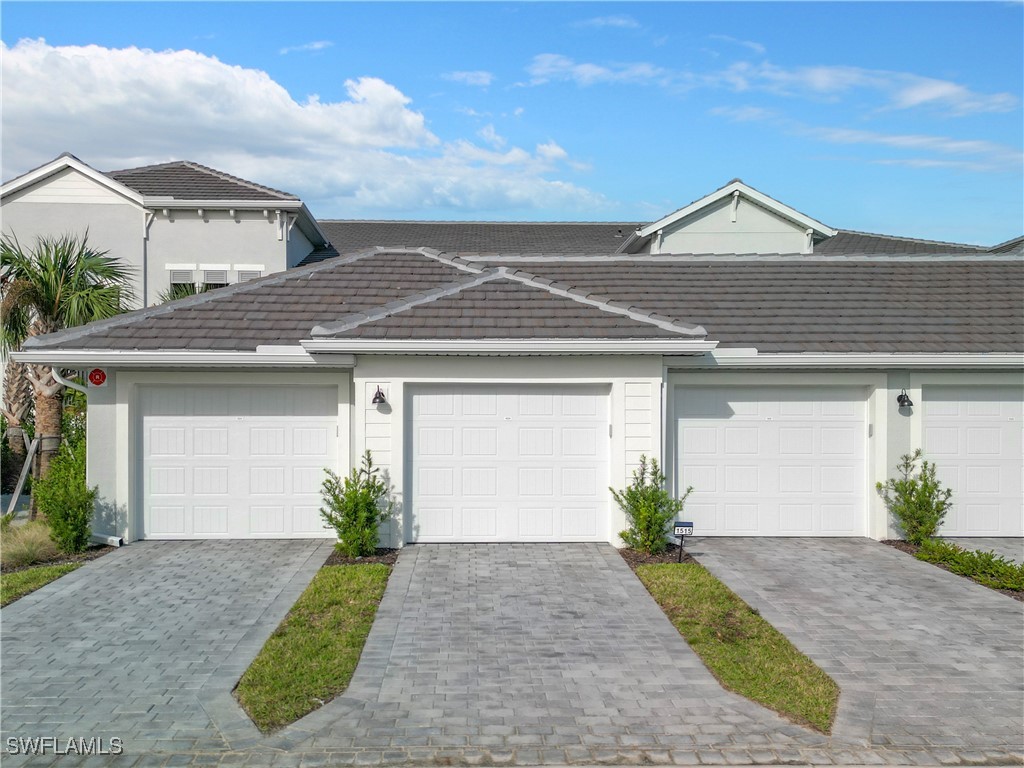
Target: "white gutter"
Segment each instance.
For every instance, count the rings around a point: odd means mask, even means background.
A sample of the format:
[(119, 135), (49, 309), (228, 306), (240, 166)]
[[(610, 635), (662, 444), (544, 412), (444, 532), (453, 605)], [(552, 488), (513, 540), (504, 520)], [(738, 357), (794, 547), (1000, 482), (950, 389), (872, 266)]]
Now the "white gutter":
[(64, 386), (83, 393), (88, 397), (88, 389), (81, 385), (68, 380), (61, 376), (57, 367), (53, 367), (51, 371), (56, 382)]
[(280, 209), (293, 210), (299, 210), (303, 208), (302, 200), (229, 200), (187, 199), (153, 196), (145, 196), (143, 200), (145, 207), (149, 208), (170, 209), (196, 209), (201, 208), (215, 210), (262, 210), (275, 211)]
[(251, 368), (282, 367), (354, 368), (356, 358), (350, 354), (333, 354), (312, 356), (299, 347), (259, 347), (256, 352), (233, 352), (193, 350), (156, 351), (120, 350), (65, 350), (57, 349), (25, 350), (12, 353), (11, 357), (19, 362), (72, 368), (98, 366), (144, 368), (247, 367)]
[(668, 356), (665, 361), (666, 367), (673, 369), (748, 368), (842, 368), (870, 369), (897, 368), (909, 369), (930, 368), (1024, 368), (1024, 354), (1000, 353), (758, 353), (756, 349), (721, 349), (702, 356), (674, 357)]
[(714, 341), (670, 339), (527, 339), (463, 340), (430, 339), (422, 340), (354, 339), (316, 339), (302, 341), (305, 351), (318, 356), (323, 353), (343, 352), (353, 354), (474, 355), (580, 355), (603, 354), (634, 355), (701, 355), (714, 349), (718, 342)]

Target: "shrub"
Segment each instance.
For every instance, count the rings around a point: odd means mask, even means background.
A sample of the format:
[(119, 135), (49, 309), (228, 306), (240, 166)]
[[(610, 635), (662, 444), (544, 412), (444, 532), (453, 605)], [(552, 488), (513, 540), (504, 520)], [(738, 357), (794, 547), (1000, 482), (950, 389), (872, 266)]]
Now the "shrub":
[(915, 556), (923, 561), (943, 564), (952, 572), (972, 578), (982, 584), (991, 588), (1024, 591), (1024, 564), (1017, 564), (991, 552), (966, 550), (950, 542), (932, 539), (923, 542)]
[(651, 458), (649, 467), (646, 456), (641, 456), (639, 468), (632, 472), (633, 483), (622, 491), (610, 489), (615, 500), (625, 513), (629, 527), (619, 534), (627, 547), (650, 554), (662, 553), (667, 547), (667, 531), (669, 524), (681, 511), (687, 498), (693, 489), (689, 487), (680, 499), (675, 499), (665, 488), (665, 478), (656, 459)]
[(391, 518), (394, 504), (389, 500), (389, 487), (378, 475), (378, 471), (373, 465), (370, 451), (365, 451), (360, 469), (353, 468), (348, 477), (342, 479), (329, 469), (321, 491), (324, 507), (319, 510), (323, 519), (336, 530), (339, 540), (336, 548), (343, 554), (352, 558), (373, 555), (377, 547), (379, 526)]
[(57, 556), (57, 549), (51, 537), (49, 528), (43, 520), (27, 522), (19, 526), (9, 526), (0, 532), (0, 562), (6, 568), (18, 568), (52, 560)]
[(935, 536), (950, 506), (951, 490), (942, 488), (936, 477), (936, 466), (926, 460), (921, 460), (921, 471), (915, 474), (916, 462), (921, 459), (922, 453), (919, 448), (912, 455), (908, 454), (901, 457), (901, 463), (896, 467), (901, 477), (876, 484), (876, 488), (905, 539), (911, 543), (921, 545), (925, 540)]
[(88, 487), (86, 481), (86, 446), (83, 439), (73, 443), (63, 443), (51, 466), (46, 478), (37, 480), (33, 492), (39, 510), (45, 517), (51, 529), (51, 535), (61, 553), (78, 553), (84, 551), (89, 543), (97, 489)]

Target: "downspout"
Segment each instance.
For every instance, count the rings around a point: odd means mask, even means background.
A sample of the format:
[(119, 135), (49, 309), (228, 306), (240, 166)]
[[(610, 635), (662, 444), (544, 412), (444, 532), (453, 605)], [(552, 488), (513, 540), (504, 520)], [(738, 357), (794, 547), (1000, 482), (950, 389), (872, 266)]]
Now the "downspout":
[[(88, 401), (88, 390), (86, 387), (66, 379), (61, 375), (58, 368), (54, 367), (51, 370), (54, 378), (58, 383), (64, 386), (83, 393)], [(119, 537), (93, 533), (90, 538), (91, 541), (103, 544), (110, 546), (119, 547), (123, 545), (123, 538)], [(88, 420), (88, 412), (86, 417)]]

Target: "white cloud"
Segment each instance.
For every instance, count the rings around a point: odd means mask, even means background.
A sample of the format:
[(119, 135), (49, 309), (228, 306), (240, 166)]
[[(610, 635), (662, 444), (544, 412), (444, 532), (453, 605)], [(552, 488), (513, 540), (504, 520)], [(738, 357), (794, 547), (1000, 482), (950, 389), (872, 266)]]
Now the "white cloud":
[(537, 85), (553, 81), (569, 81), (581, 86), (589, 86), (602, 83), (635, 84), (662, 83), (667, 85), (673, 77), (672, 73), (665, 69), (648, 63), (629, 63), (602, 65), (591, 63), (579, 63), (568, 57), (558, 54), (541, 54), (534, 56), (526, 71), (532, 76), (531, 84)]
[(477, 133), (485, 142), (498, 149), (502, 148), (507, 144), (507, 140), (498, 134), (492, 123), (488, 124)]
[[(774, 111), (756, 107), (717, 107), (710, 112), (736, 122), (760, 121), (773, 125), (787, 133), (833, 144), (877, 146), (916, 154), (901, 158), (871, 159), (873, 163), (923, 168), (934, 167), (946, 167), (989, 172), (1021, 172), (1024, 156), (1019, 150), (987, 140), (960, 139), (944, 136), (921, 134), (896, 134), (841, 127), (813, 126), (787, 118)], [(948, 156), (962, 156), (968, 158), (952, 160)]]
[(320, 40), (298, 45), (284, 47), (279, 50), (279, 54), (284, 55), (297, 52), (316, 52), (321, 51), (333, 46), (333, 41)]
[(717, 34), (713, 34), (708, 37), (713, 40), (731, 43), (743, 47), (747, 48), (757, 54), (762, 55), (766, 52), (765, 46), (757, 42), (738, 39), (729, 35)]
[[(540, 85), (551, 82), (572, 82), (582, 87), (604, 84), (635, 84), (656, 85), (673, 89), (701, 87), (739, 92), (758, 91), (782, 96), (835, 102), (854, 92), (872, 93), (878, 101), (876, 111), (927, 108), (952, 116), (1011, 111), (1021, 101), (1011, 93), (978, 93), (960, 84), (910, 73), (836, 65), (784, 67), (765, 61), (755, 63), (740, 61), (717, 71), (673, 70), (648, 62), (616, 63), (579, 62), (561, 54), (545, 53), (534, 56), (526, 68), (531, 77), (530, 85)], [(736, 40), (741, 45), (761, 47), (755, 42)], [(712, 35), (717, 39), (732, 39), (721, 35)]]
[(398, 211), (423, 211), (433, 208), (477, 209), (586, 210), (606, 205), (602, 197), (574, 184), (548, 179), (572, 168), (546, 150), (506, 147), (500, 151), (481, 148), (467, 141), (442, 141), (428, 128), (424, 117), (398, 88), (376, 77), (343, 80), (344, 96), (334, 101), (312, 96), (298, 101), (263, 71), (231, 65), (189, 50), (110, 49), (94, 45), (57, 47), (40, 40), (23, 40), (10, 47), (0, 41), (3, 89), (3, 178), (10, 178), (67, 150), (102, 170), (187, 158), (302, 196), (319, 216), (395, 215)]
[(467, 85), (481, 87), (486, 87), (492, 84), (495, 79), (495, 75), (491, 72), (479, 70), (473, 71), (456, 71), (443, 74), (442, 77), (447, 80), (460, 83)]
[(641, 27), (640, 23), (632, 17), (627, 15), (607, 15), (576, 22), (575, 26), (582, 27), (607, 28), (630, 29), (637, 29)]

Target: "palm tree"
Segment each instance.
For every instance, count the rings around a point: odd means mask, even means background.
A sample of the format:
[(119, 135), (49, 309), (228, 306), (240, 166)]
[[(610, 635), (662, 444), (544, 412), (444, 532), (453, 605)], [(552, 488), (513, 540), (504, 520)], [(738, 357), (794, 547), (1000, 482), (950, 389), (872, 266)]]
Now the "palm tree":
[[(38, 237), (34, 248), (24, 251), (14, 235), (4, 235), (0, 240), (0, 273), (3, 285), (3, 298), (0, 302), (1, 344), (4, 351), (19, 349), (28, 337), (50, 333), (96, 320), (108, 318), (125, 310), (130, 299), (130, 269), (121, 260), (90, 248), (87, 233), (83, 236)], [(35, 431), (40, 440), (39, 476), (45, 476), (60, 444), (64, 387), (55, 380), (50, 367), (29, 365), (7, 368), (7, 375), (24, 375), (32, 385), (35, 409)]]

